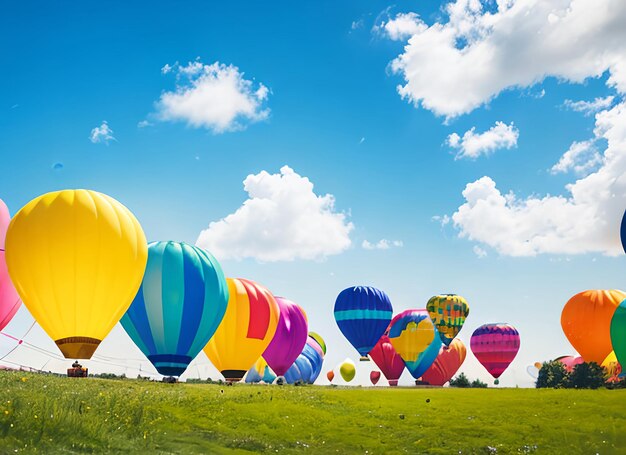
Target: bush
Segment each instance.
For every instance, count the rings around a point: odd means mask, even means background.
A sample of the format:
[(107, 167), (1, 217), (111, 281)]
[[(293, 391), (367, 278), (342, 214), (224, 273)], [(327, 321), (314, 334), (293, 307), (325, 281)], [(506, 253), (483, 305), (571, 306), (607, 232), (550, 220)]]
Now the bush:
[(465, 375), (466, 374), (462, 373), (460, 375), (455, 378), (451, 379), (449, 382), (450, 387), (466, 388), (470, 388), (471, 384), (469, 380)]
[(583, 388), (596, 389), (605, 385), (605, 378), (606, 372), (604, 368), (594, 362), (582, 363), (575, 366), (572, 372), (569, 376), (569, 387), (581, 389)]
[(550, 362), (544, 362), (540, 369), (536, 383), (536, 388), (565, 388), (569, 387), (569, 376), (563, 364), (559, 361), (555, 360)]
[(470, 384), (471, 388), (487, 388), (488, 386), (487, 384), (483, 382), (478, 379), (476, 379)]

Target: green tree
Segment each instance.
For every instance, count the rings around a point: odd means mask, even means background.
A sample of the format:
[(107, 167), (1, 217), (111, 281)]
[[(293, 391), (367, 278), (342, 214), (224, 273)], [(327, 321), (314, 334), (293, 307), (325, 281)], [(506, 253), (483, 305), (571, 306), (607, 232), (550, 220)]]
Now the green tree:
[(548, 362), (544, 362), (540, 368), (536, 384), (536, 388), (565, 388), (569, 386), (569, 380), (567, 372), (564, 365), (559, 361), (555, 360)]
[(466, 374), (462, 373), (460, 375), (455, 378), (454, 378), (449, 381), (449, 385), (452, 387), (467, 388), (471, 387), (471, 385), (469, 379), (464, 375)]
[(471, 382), (470, 388), (487, 388), (488, 386), (487, 384), (481, 381), (478, 378)]
[(575, 366), (569, 377), (569, 387), (581, 389), (585, 388), (594, 389), (601, 387), (605, 384), (605, 378), (606, 372), (603, 367), (594, 362), (582, 363)]

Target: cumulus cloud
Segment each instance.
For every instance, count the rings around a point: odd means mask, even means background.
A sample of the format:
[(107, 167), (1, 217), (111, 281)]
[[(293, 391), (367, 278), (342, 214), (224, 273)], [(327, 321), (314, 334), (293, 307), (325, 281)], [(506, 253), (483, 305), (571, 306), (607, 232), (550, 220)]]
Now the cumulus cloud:
[(517, 146), (517, 142), (519, 135), (519, 131), (512, 123), (508, 125), (498, 120), (493, 127), (482, 133), (476, 133), (474, 127), (464, 133), (462, 137), (455, 133), (450, 134), (447, 139), (448, 146), (458, 150), (456, 159), (466, 158), (475, 159), (482, 155), (488, 155), (499, 149), (509, 149)]
[(113, 132), (106, 121), (103, 121), (101, 125), (94, 128), (91, 131), (89, 138), (92, 143), (103, 143), (107, 144), (111, 141), (116, 141), (115, 137), (113, 136)]
[(390, 241), (386, 239), (382, 239), (375, 243), (372, 243), (366, 240), (362, 241), (362, 248), (368, 250), (385, 250), (389, 249), (393, 247), (403, 247), (403, 242), (398, 240)]
[(595, 139), (585, 141), (573, 142), (569, 149), (563, 154), (559, 161), (551, 169), (551, 173), (555, 174), (562, 173), (566, 173), (572, 171), (577, 174), (584, 175), (598, 167), (602, 162), (602, 157), (597, 148)]
[(622, 253), (619, 235), (621, 217), (626, 206), (626, 101), (597, 114), (593, 140), (606, 141), (606, 147), (602, 154), (602, 165), (594, 172), (566, 186), (566, 196), (544, 195), (521, 198), (512, 193), (503, 194), (496, 186), (496, 182), (487, 176), (468, 184), (463, 192), (464, 202), (452, 216), (453, 223), (459, 230), (459, 236), (490, 246), (503, 255), (516, 256), (533, 256), (544, 253), (561, 254), (600, 253), (607, 255), (617, 255)]
[(308, 178), (298, 174), (288, 166), (283, 166), (278, 174), (270, 174), (264, 170), (254, 175), (248, 175), (243, 183), (248, 199), (233, 213), (218, 221), (211, 222), (208, 228), (200, 233), (196, 244), (209, 250), (220, 259), (236, 259), (253, 258), (261, 262), (290, 261), (297, 259), (318, 260), (330, 255), (339, 254), (351, 246), (350, 233), (354, 227), (344, 213), (336, 211), (334, 195), (319, 195), (314, 192), (314, 185)]
[(589, 116), (606, 109), (612, 105), (615, 96), (609, 96), (605, 97), (598, 97), (591, 101), (579, 100), (581, 101), (573, 101), (567, 98), (564, 103), (564, 107), (574, 111), (583, 113), (585, 116)]
[(477, 245), (474, 245), (473, 250), (473, 251), (479, 259), (481, 259), (487, 256), (487, 253), (484, 249)]
[(412, 12), (407, 13), (400, 13), (395, 16), (395, 18), (384, 21), (379, 24), (374, 26), (374, 31), (375, 31), (393, 40), (404, 40), (425, 30), (427, 27), (421, 20), (417, 14)]
[(399, 94), (408, 101), (449, 119), (467, 113), (488, 102), (505, 89), (530, 87), (550, 76), (565, 81), (579, 83), (590, 77), (598, 77), (608, 71), (607, 84), (621, 93), (626, 93), (626, 14), (626, 2), (619, 0), (608, 0), (601, 2), (593, 0), (498, 0), (496, 10), (485, 8), (480, 0), (458, 0), (446, 5), (447, 19), (428, 25), (416, 17), (415, 30), (401, 54), (391, 64), (392, 70), (403, 77), (405, 82), (398, 87)]
[(205, 128), (217, 133), (242, 129), (246, 124), (266, 119), (271, 111), (263, 106), (269, 95), (269, 89), (264, 85), (244, 78), (244, 74), (237, 67), (216, 62), (209, 65), (203, 64), (199, 59), (184, 66), (177, 63), (173, 65), (166, 64), (160, 71), (164, 74), (176, 74), (176, 90), (164, 92), (156, 104), (157, 111), (156, 116), (161, 121), (182, 121), (195, 128)]

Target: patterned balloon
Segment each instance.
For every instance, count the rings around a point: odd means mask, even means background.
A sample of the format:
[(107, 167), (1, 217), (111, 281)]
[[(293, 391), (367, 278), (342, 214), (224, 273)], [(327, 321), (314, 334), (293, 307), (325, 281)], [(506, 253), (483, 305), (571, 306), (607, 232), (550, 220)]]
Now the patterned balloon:
[(469, 313), (469, 307), (466, 300), (460, 296), (452, 294), (444, 294), (431, 297), (426, 306), (430, 317), (438, 331), (442, 342), (445, 346), (449, 346), (452, 341), (457, 335), (461, 329)]
[(451, 343), (449, 347), (442, 347), (437, 357), (431, 366), (422, 376), (422, 380), (431, 385), (443, 386), (447, 382), (454, 376), (463, 363), (466, 357), (466, 346), (458, 339), (454, 339)]
[(575, 295), (567, 302), (562, 311), (561, 318), (561, 324), (563, 331), (571, 344), (586, 362), (594, 362), (601, 364), (609, 353), (613, 350), (611, 335), (611, 320), (618, 306), (626, 300), (626, 294), (618, 290), (588, 290)]
[(389, 297), (382, 291), (372, 287), (362, 286), (355, 286), (343, 290), (337, 297), (334, 309), (334, 315), (339, 328), (349, 342), (354, 346), (361, 356), (361, 360), (368, 360), (367, 355), (375, 345), (388, 327), (392, 314), (392, 307)]
[(7, 229), (10, 222), (10, 215), (7, 207), (4, 202), (0, 199), (0, 330), (2, 330), (11, 320), (21, 305), (21, 301), (17, 292), (13, 285), (8, 273), (5, 257), (5, 238)]
[(324, 353), (317, 339), (313, 338), (310, 334), (304, 347), (301, 353), (293, 364), (285, 374), (286, 381), (290, 384), (300, 381), (310, 384), (313, 384), (321, 372), (324, 358)]
[(141, 286), (130, 307), (120, 321), (123, 327), (134, 342), (155, 367), (160, 374), (168, 376), (180, 376), (213, 335), (225, 314), (228, 298), (228, 290), (223, 272), (218, 262), (206, 250), (183, 243), (167, 241), (149, 243), (148, 248), (148, 261)]
[(273, 338), (263, 353), (263, 357), (275, 373), (280, 376), (283, 376), (301, 353), (306, 343), (308, 336), (308, 323), (306, 315), (302, 308), (290, 300), (280, 297), (274, 297), (279, 307), (279, 319), (277, 328)]
[(425, 309), (409, 309), (400, 313), (393, 318), (390, 324), (388, 334), (389, 339), (395, 350), (402, 358), (408, 370), (415, 379), (419, 379), (435, 360), (442, 344), (433, 323)]
[(380, 369), (383, 374), (386, 378), (390, 386), (397, 386), (400, 377), (405, 368), (405, 364), (400, 355), (395, 350), (388, 336), (384, 334), (370, 352), (369, 355), (370, 357)]
[(496, 379), (500, 377), (516, 356), (520, 346), (520, 337), (518, 331), (513, 327), (504, 323), (496, 323), (492, 324), (485, 324), (477, 328), (472, 335), (470, 341), (470, 347), (474, 355), (490, 374)]
[(601, 366), (605, 369), (608, 382), (617, 382), (622, 379), (619, 377), (622, 372), (622, 368), (620, 363), (615, 353), (616, 352), (611, 352), (607, 357), (602, 363)]

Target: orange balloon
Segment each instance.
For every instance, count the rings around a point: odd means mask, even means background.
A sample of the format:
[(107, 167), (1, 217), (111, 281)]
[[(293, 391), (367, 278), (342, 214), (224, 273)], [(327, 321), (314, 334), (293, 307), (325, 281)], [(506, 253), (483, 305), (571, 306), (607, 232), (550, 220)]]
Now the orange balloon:
[(335, 376), (333, 371), (332, 370), (327, 372), (327, 378), (331, 383), (334, 378), (334, 376)]
[(588, 290), (573, 296), (564, 306), (561, 317), (562, 328), (569, 341), (586, 362), (594, 362), (601, 364), (613, 349), (610, 334), (610, 326), (612, 317), (618, 305), (626, 299), (626, 294), (618, 290)]

